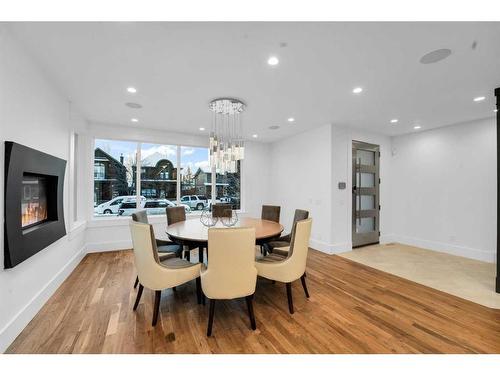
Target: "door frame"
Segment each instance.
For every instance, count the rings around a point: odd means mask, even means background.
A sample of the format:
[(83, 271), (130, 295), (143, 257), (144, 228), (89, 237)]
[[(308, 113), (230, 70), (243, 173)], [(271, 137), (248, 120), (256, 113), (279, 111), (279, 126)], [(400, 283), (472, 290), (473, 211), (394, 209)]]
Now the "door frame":
[[(351, 142), (351, 161), (350, 165), (351, 169), (351, 208), (350, 212), (351, 218), (351, 236), (352, 248), (376, 244), (380, 243), (380, 161), (380, 145), (365, 142), (352, 139)], [(375, 173), (374, 180), (375, 199), (374, 206), (375, 216), (370, 215), (369, 217), (374, 217), (376, 224), (376, 239), (373, 232), (369, 232), (365, 235), (366, 239), (362, 244), (355, 244), (354, 237), (356, 234), (356, 220), (359, 218), (355, 215), (356, 207), (356, 196), (354, 195), (355, 187), (357, 183), (356, 172), (358, 171), (354, 167), (355, 159), (354, 152), (355, 146), (359, 146), (360, 149), (376, 152), (376, 160), (374, 168), (366, 168), (366, 172), (371, 173), (370, 169), (374, 169), (373, 173)]]

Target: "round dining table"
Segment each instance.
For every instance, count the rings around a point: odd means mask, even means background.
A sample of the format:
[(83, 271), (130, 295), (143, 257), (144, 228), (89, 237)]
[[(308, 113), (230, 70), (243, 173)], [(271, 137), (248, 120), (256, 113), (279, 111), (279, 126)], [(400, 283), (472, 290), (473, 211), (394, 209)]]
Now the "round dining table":
[[(167, 226), (166, 233), (171, 240), (182, 245), (188, 246), (192, 248), (199, 247), (199, 261), (203, 263), (203, 253), (205, 248), (208, 254), (208, 232), (210, 227), (205, 226), (198, 218), (192, 218), (182, 221)], [(246, 227), (250, 227), (255, 228), (256, 238), (256, 243), (259, 244), (277, 237), (281, 234), (284, 229), (282, 225), (272, 221), (255, 218), (243, 217), (237, 221), (235, 225), (229, 228)], [(219, 220), (213, 228), (227, 228)]]

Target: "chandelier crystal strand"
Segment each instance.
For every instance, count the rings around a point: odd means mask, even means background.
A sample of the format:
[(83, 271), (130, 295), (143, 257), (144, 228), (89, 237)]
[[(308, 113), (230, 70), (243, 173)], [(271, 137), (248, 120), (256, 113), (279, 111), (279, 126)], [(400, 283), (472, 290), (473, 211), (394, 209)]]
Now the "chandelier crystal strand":
[(212, 121), (212, 128), (210, 134), (210, 166), (215, 166), (217, 173), (224, 174), (227, 172), (234, 173), (237, 171), (237, 161), (244, 159), (244, 148), (243, 131), (241, 117), (241, 113), (245, 108), (245, 104), (238, 99), (230, 98), (222, 98), (211, 101), (208, 108), (213, 112)]

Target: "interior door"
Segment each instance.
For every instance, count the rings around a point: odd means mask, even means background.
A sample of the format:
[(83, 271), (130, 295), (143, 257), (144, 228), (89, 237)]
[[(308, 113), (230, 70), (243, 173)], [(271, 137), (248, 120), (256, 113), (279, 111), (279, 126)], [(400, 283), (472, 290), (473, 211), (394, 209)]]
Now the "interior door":
[(352, 148), (352, 239), (353, 247), (358, 247), (379, 242), (379, 214), (380, 210), (379, 195), (379, 165), (380, 157), (379, 146), (357, 141), (353, 141)]

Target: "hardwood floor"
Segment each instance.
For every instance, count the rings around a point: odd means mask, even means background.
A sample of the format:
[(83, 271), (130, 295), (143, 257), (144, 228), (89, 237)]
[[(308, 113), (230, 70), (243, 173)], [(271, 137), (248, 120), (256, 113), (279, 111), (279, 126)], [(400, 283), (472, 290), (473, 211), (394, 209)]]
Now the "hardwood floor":
[(81, 263), (8, 349), (6, 353), (500, 353), (500, 310), (490, 309), (447, 294), (339, 257), (310, 250), (306, 277), (311, 298), (306, 301), (300, 280), (293, 284), (295, 315), (288, 314), (285, 285), (259, 278), (254, 301), (257, 331), (250, 330), (245, 299), (217, 303), (212, 337), (206, 338), (206, 331), (209, 305), (196, 305), (195, 281), (162, 293), (159, 321), (156, 327), (151, 326), (154, 293), (145, 289), (141, 302), (136, 312), (132, 311), (136, 291), (132, 288), (135, 277), (132, 252), (128, 251), (88, 254)]

